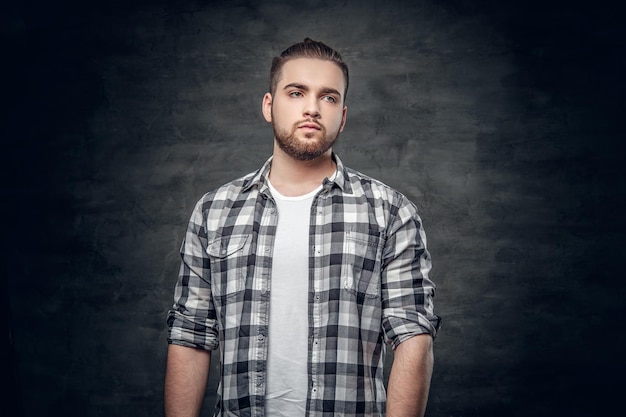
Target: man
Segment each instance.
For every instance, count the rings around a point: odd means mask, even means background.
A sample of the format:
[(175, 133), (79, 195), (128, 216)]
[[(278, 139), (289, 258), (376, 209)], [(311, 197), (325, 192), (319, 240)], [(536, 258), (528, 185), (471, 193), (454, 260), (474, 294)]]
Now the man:
[[(194, 209), (181, 250), (182, 260), (173, 309), (168, 314), (169, 344), (165, 386), (165, 408), (167, 417), (197, 416), (204, 396), (212, 351), (218, 349), (221, 370), (216, 416), (422, 416), (426, 406), (433, 363), (432, 341), (440, 323), (433, 311), (434, 284), (428, 278), (431, 263), (421, 222), (414, 205), (398, 192), (377, 181), (345, 167), (331, 148), (346, 122), (347, 108), (348, 70), (340, 55), (325, 44), (308, 39), (285, 50), (272, 64), (270, 90), (263, 98), (262, 113), (274, 130), (274, 154), (259, 171), (247, 175), (203, 196)], [(387, 391), (382, 380), (386, 344), (395, 350)]]

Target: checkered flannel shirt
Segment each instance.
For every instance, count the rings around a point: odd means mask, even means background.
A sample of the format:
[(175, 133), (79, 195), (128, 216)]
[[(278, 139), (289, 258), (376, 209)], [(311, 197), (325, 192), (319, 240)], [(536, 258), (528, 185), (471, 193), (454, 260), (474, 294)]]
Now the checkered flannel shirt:
[[(412, 336), (424, 333), (436, 335), (440, 320), (433, 310), (434, 283), (428, 278), (431, 264), (422, 223), (415, 206), (400, 193), (377, 181), (345, 167), (335, 154), (338, 171), (333, 182), (327, 179), (312, 203), (310, 218), (309, 261), (309, 335), (307, 416), (384, 416), (386, 395), (383, 380), (384, 353), (387, 345), (395, 347)], [(179, 277), (175, 289), (175, 304), (168, 314), (168, 342), (201, 349), (220, 351), (221, 375), (215, 415), (260, 416), (264, 414), (270, 281), (275, 236), (278, 213), (267, 183), (271, 157), (260, 170), (225, 185), (203, 196), (194, 209), (181, 249), (182, 260)], [(285, 329), (281, 343), (289, 343), (289, 329)]]

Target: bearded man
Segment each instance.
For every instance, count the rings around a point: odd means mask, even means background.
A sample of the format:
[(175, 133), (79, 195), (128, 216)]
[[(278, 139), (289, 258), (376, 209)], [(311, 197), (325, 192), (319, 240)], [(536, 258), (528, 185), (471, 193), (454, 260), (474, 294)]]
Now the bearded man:
[[(168, 357), (165, 385), (165, 408), (167, 417), (197, 416), (205, 393), (212, 351), (218, 351), (221, 371), (214, 416), (423, 416), (426, 407), (433, 365), (433, 341), (441, 321), (432, 308), (435, 286), (428, 276), (431, 265), (425, 234), (415, 205), (402, 194), (380, 182), (344, 166), (332, 147), (346, 123), (349, 72), (339, 53), (323, 43), (306, 38), (274, 58), (270, 73), (270, 90), (262, 99), (262, 113), (274, 132), (273, 156), (258, 170), (204, 195), (193, 210), (181, 250), (182, 261), (174, 296), (174, 304), (168, 315)], [(384, 386), (384, 358), (388, 347), (395, 351), (388, 386)]]

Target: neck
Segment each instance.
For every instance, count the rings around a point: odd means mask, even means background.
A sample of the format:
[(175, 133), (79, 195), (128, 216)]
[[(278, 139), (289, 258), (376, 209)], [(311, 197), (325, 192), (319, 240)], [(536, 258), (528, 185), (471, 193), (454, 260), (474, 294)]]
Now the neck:
[(272, 164), (269, 177), (273, 187), (283, 195), (293, 197), (307, 194), (319, 186), (325, 178), (332, 176), (336, 169), (336, 165), (332, 158), (332, 154), (330, 150), (321, 156), (311, 161), (302, 161), (294, 159), (286, 154), (275, 144), (273, 155)]

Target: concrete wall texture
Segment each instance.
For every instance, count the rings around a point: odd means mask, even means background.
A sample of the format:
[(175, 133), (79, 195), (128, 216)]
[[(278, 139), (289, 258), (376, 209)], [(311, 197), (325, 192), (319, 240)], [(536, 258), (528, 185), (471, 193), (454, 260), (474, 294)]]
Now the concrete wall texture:
[[(3, 271), (7, 297), (5, 315), (9, 333), (5, 403), (14, 416), (162, 416), (162, 390), (166, 348), (166, 319), (179, 264), (178, 248), (194, 203), (206, 191), (256, 168), (271, 154), (272, 134), (259, 109), (267, 89), (270, 59), (287, 46), (308, 36), (340, 49), (351, 70), (347, 126), (336, 149), (347, 165), (380, 179), (406, 194), (418, 205), (425, 224), (434, 265), (432, 276), (438, 286), (436, 309), (445, 321), (435, 345), (436, 363), (427, 415), (433, 417), (603, 415), (618, 401), (624, 387), (624, 197), (622, 116), (624, 91), (624, 31), (611, 5), (597, 2), (585, 9), (570, 2), (416, 1), (140, 1), (66, 2), (26, 1), (3, 6), (4, 81), (3, 144)], [(211, 415), (212, 395), (209, 390), (204, 415)]]

